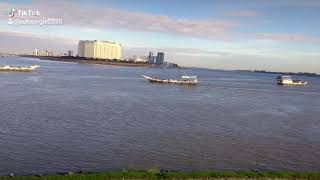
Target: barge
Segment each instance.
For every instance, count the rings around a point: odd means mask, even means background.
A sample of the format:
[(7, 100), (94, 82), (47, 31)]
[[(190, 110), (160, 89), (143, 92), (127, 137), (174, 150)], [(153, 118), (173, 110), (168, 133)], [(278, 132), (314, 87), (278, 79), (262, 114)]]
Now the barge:
[(41, 66), (37, 65), (33, 65), (31, 66), (0, 66), (0, 71), (11, 71), (26, 72), (31, 72), (35, 70)]
[(297, 80), (293, 80), (291, 76), (278, 76), (277, 79), (277, 84), (280, 85), (296, 86), (304, 86), (308, 84), (308, 81)]
[(197, 76), (194, 76), (182, 75), (180, 80), (168, 79), (160, 79), (147, 76), (144, 75), (142, 76), (150, 82), (153, 83), (158, 83), (171, 84), (188, 85), (197, 85), (198, 83), (198, 81)]

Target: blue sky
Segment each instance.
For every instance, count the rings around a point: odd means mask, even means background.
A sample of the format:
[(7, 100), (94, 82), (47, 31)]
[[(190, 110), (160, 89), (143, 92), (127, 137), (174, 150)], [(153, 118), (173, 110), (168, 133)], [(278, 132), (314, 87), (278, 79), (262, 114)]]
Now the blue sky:
[[(64, 52), (70, 49), (76, 50), (78, 39), (95, 39), (116, 41), (122, 43), (124, 56), (139, 55), (145, 55), (150, 51), (165, 51), (167, 61), (175, 62), (185, 66), (193, 66), (220, 69), (261, 69), (281, 71), (297, 71), (320, 72), (320, 23), (316, 23), (320, 16), (320, 1), (314, 0), (301, 1), (297, 0), (204, 0), (195, 1), (191, 0), (98, 0), (86, 1), (82, 0), (74, 1), (43, 1), (22, 0), (16, 1), (0, 1), (0, 34), (1, 42), (0, 51), (15, 52), (30, 52), (34, 48), (50, 49)], [(18, 9), (38, 9), (41, 13), (41, 17), (60, 18), (64, 20), (64, 24), (52, 26), (20, 25), (8, 25), (7, 9), (12, 7)]]

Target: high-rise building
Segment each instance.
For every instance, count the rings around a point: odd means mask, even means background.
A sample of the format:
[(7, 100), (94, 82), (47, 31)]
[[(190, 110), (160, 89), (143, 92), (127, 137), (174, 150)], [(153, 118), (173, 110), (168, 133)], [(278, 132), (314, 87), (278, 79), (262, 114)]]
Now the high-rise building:
[(80, 40), (78, 46), (78, 56), (81, 57), (91, 58), (106, 59), (121, 59), (122, 53), (121, 54), (122, 49), (121, 44), (114, 42), (105, 41), (101, 41), (93, 40), (95, 41), (85, 40)]
[(164, 53), (162, 52), (159, 52), (157, 53), (156, 62), (157, 65), (162, 65), (164, 62)]
[(38, 49), (34, 49), (33, 54), (34, 56), (38, 56), (39, 54)]
[(67, 54), (69, 56), (73, 56), (73, 51), (71, 50), (69, 50)]
[(156, 63), (156, 56), (152, 56), (151, 58), (152, 64)]
[(154, 59), (153, 52), (150, 51), (148, 57), (148, 62), (149, 64), (153, 64), (154, 63)]

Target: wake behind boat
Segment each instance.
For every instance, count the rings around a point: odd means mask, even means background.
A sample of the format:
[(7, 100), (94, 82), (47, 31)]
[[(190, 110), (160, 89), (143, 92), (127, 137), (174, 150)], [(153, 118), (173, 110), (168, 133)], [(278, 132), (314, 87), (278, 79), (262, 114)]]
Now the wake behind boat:
[(168, 79), (160, 79), (147, 76), (144, 75), (142, 76), (150, 82), (155, 83), (161, 83), (172, 84), (189, 85), (197, 85), (198, 83), (197, 76), (194, 76), (182, 75), (180, 80)]
[(0, 66), (0, 71), (12, 71), (25, 72), (29, 72), (33, 71), (41, 66), (37, 65), (33, 65), (31, 66), (22, 66), (24, 67), (16, 66)]

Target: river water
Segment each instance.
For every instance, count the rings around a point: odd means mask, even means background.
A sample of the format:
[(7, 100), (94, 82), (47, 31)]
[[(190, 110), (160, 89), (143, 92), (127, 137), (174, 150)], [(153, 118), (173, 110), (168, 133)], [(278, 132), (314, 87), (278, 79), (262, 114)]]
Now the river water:
[(41, 68), (32, 73), (0, 72), (0, 175), (6, 175), (12, 172), (19, 175), (40, 174), (53, 174), (69, 171), (103, 171), (127, 169), (144, 170), (155, 168), (159, 169), (193, 171), (217, 170), (298, 171), (320, 171), (320, 78), (303, 77), (304, 80), (309, 80), (311, 84), (305, 87), (283, 87), (275, 85), (275, 74), (267, 74), (199, 69), (188, 69), (184, 71), (198, 76), (200, 83), (197, 87), (154, 84), (146, 82), (141, 76), (142, 74), (167, 78), (179, 78), (182, 71), (175, 69), (158, 69), (142, 67), (126, 67), (99, 65), (91, 65), (38, 60), (25, 58), (9, 57), (0, 59), (0, 64), (23, 65), (40, 64)]

